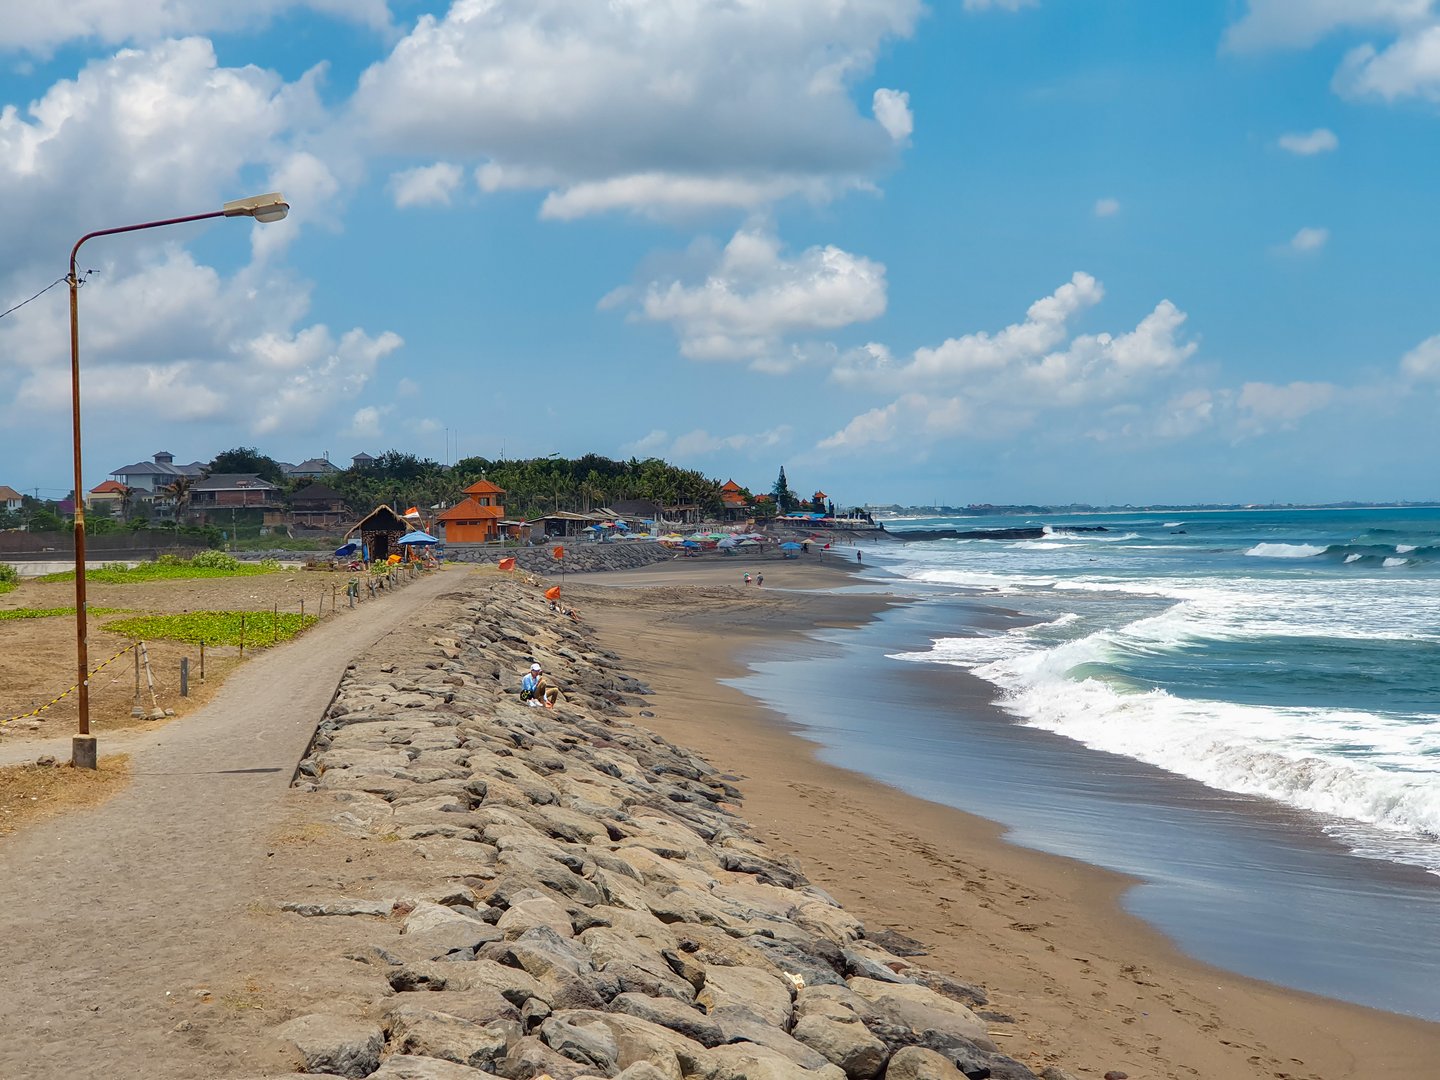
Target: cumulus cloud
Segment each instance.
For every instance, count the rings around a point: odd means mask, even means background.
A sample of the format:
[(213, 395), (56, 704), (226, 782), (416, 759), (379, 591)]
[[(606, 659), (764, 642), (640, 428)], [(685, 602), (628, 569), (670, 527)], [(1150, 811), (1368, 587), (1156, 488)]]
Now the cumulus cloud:
[(1120, 204), (1117, 199), (1107, 197), (1098, 199), (1094, 205), (1093, 212), (1096, 217), (1110, 217), (1116, 215), (1120, 209)]
[(1371, 97), (1389, 101), (1416, 96), (1431, 101), (1440, 100), (1440, 25), (1433, 24), (1403, 35), (1383, 50), (1367, 44), (1356, 47), (1347, 54), (1335, 76), (1334, 85), (1337, 91), (1347, 96), (1360, 98)]
[(655, 429), (642, 438), (622, 447), (620, 452), (632, 456), (658, 456), (673, 460), (691, 460), (724, 451), (729, 457), (738, 454), (752, 456), (778, 447), (792, 436), (792, 428), (788, 425), (781, 425), (762, 432), (716, 436), (703, 429), (698, 429), (673, 437), (664, 429)]
[(750, 206), (792, 195), (823, 198), (864, 185), (890, 163), (911, 122), (903, 93), (889, 89), (875, 99), (873, 117), (859, 113), (853, 99), (854, 84), (872, 70), (876, 53), (888, 41), (909, 36), (922, 9), (921, 0), (790, 0), (785, 4), (698, 4), (690, 0), (654, 0), (650, 3), (575, 4), (569, 0), (456, 0), (443, 16), (423, 15), (390, 55), (364, 73), (353, 101), (352, 123), (361, 137), (390, 152), (481, 164), (481, 188), (521, 187), (548, 190), (544, 214), (559, 219), (621, 208), (656, 214), (696, 208)]
[(1227, 47), (1238, 50), (1306, 47), (1339, 30), (1354, 29), (1399, 29), (1422, 23), (1432, 15), (1433, 0), (1251, 0), (1245, 15), (1227, 30), (1224, 41)]
[(910, 110), (908, 93), (882, 88), (874, 92), (872, 106), (875, 117), (896, 142), (903, 142), (908, 140), (914, 129), (913, 115)]
[(108, 45), (130, 42), (152, 42), (168, 36), (256, 29), (280, 15), (307, 10), (380, 29), (390, 26), (387, 0), (249, 0), (241, 5), (229, 0), (166, 0), (160, 3), (136, 3), (132, 0), (72, 0), (66, 3), (19, 2), (8, 4), (0, 24), (0, 49), (20, 49), (44, 52), (68, 42), (85, 41)]
[[(159, 414), (175, 420), (243, 425), (252, 435), (313, 431), (336, 406), (355, 399), (368, 385), (381, 361), (404, 343), (390, 331), (373, 336), (357, 328), (338, 335), (322, 325), (298, 326), (308, 307), (307, 288), (282, 274), (253, 267), (227, 278), (210, 267), (197, 264), (189, 253), (171, 247), (129, 274), (111, 262), (99, 262), (100, 273), (81, 292), (81, 316), (84, 398), (91, 423), (102, 423), (107, 415)], [(7, 423), (38, 422), (63, 414), (70, 401), (69, 368), (54, 363), (55, 312), (33, 304), (0, 324), (0, 388), (11, 401)]]
[(1329, 230), (1322, 227), (1301, 227), (1289, 241), (1289, 249), (1300, 254), (1312, 254), (1321, 250), (1329, 240)]
[(1123, 402), (1149, 390), (1156, 381), (1175, 374), (1197, 348), (1179, 337), (1187, 316), (1168, 300), (1163, 300), (1129, 332), (1073, 335), (1072, 322), (1104, 297), (1103, 287), (1093, 276), (1078, 271), (1068, 282), (1030, 306), (1025, 319), (996, 332), (976, 332), (916, 350), (908, 362), (898, 363), (884, 346), (872, 344), (844, 355), (835, 368), (835, 378), (851, 386), (907, 387), (906, 393), (891, 403), (868, 410), (819, 443), (819, 450), (853, 449), (887, 443), (915, 430), (936, 436), (987, 435), (1014, 430), (1045, 410), (1065, 410), (1102, 402)]
[(1279, 148), (1300, 156), (1312, 156), (1337, 150), (1339, 143), (1337, 136), (1327, 128), (1319, 128), (1310, 132), (1282, 134), (1277, 141)]
[(390, 188), (397, 207), (433, 205), (449, 205), (453, 195), (464, 179), (461, 167), (451, 163), (437, 163), (398, 172), (391, 177)]
[(1401, 373), (1409, 379), (1423, 381), (1440, 380), (1440, 335), (1435, 335), (1423, 341), (1405, 354), (1401, 359), (1400, 366)]
[[(0, 111), (0, 228), (12, 266), (29, 258), (53, 260), (53, 253), (74, 243), (77, 222), (96, 227), (157, 218), (157, 208), (178, 214), (216, 209), (228, 199), (254, 193), (254, 172), (288, 178), (320, 193), (334, 188), (324, 164), (293, 149), (295, 136), (323, 114), (316, 91), (317, 70), (292, 83), (256, 67), (220, 67), (210, 42), (192, 38), (168, 41), (147, 50), (128, 49), (86, 66), (75, 78), (59, 81), (24, 111), (10, 105)], [(296, 219), (263, 228), (288, 232), (311, 208), (290, 192)], [(157, 241), (144, 233), (126, 241), (132, 247)]]
[(346, 434), (356, 438), (379, 438), (383, 433), (382, 418), (393, 410), (393, 406), (365, 406), (355, 410)]
[(761, 228), (743, 228), (733, 236), (703, 280), (690, 285), (678, 280), (653, 281), (644, 289), (635, 318), (671, 324), (679, 337), (681, 352), (691, 359), (769, 361), (772, 367), (781, 354), (784, 340), (794, 335), (833, 330), (875, 318), (885, 311), (887, 295), (884, 265), (832, 246), (812, 247), (794, 256), (785, 255), (776, 237)]

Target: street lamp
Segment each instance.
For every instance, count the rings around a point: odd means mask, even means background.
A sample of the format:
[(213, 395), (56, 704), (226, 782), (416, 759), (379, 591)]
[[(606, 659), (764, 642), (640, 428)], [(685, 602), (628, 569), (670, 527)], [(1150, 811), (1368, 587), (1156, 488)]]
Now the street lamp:
[(92, 238), (222, 217), (249, 217), (265, 223), (281, 220), (288, 214), (289, 206), (278, 192), (225, 203), (216, 211), (89, 232), (76, 242), (70, 255), (68, 276), (71, 349), (73, 454), (74, 460), (74, 503), (75, 589), (78, 694), (78, 732), (72, 742), (72, 763), (76, 768), (97, 768), (96, 738), (90, 734), (87, 608), (86, 604), (84, 507), (82, 469), (81, 434), (77, 258), (80, 247)]

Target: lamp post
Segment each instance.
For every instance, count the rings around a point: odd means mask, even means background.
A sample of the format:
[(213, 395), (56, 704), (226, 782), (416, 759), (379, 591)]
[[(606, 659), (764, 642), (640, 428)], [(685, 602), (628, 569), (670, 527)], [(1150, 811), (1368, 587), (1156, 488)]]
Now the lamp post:
[(90, 733), (87, 608), (86, 604), (84, 503), (82, 475), (77, 256), (82, 245), (93, 238), (221, 217), (249, 217), (261, 222), (279, 221), (288, 214), (289, 206), (278, 192), (225, 203), (216, 211), (89, 232), (76, 242), (70, 254), (68, 279), (70, 324), (74, 485), (75, 600), (76, 614), (78, 731), (72, 742), (72, 763), (76, 768), (97, 768), (96, 738)]

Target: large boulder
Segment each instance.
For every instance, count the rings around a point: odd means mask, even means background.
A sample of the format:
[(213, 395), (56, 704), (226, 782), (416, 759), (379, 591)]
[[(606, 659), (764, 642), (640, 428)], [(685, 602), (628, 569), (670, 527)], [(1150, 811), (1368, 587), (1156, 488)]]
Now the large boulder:
[(889, 1051), (885, 1043), (874, 1035), (855, 1017), (843, 1020), (821, 1015), (806, 1015), (797, 1020), (792, 1030), (793, 1037), (821, 1054), (831, 1063), (841, 1068), (851, 1080), (872, 1080), (884, 1070)]
[(370, 1021), (322, 1014), (310, 1014), (291, 1020), (275, 1030), (277, 1036), (294, 1047), (304, 1062), (307, 1072), (326, 1073), (359, 1080), (370, 1075), (377, 1068), (385, 1038), (380, 1026)]

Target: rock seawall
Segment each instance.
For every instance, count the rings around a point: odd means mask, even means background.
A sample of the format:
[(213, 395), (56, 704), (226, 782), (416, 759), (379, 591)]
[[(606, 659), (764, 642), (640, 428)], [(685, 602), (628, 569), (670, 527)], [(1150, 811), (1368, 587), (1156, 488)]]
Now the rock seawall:
[[(617, 670), (618, 658), (591, 642), (587, 630), (555, 615), (533, 589), (500, 576), (476, 575), (465, 593), (436, 608), (406, 656), (372, 654), (353, 664), (296, 775), (321, 815), (350, 836), (399, 844), (419, 872), (408, 881), (377, 883), (368, 895), (294, 898), (279, 917), (333, 927), (342, 923), (362, 1015), (313, 1013), (291, 1019), (272, 1032), (307, 1073), (403, 1080), (499, 1075), (510, 1080), (622, 1076), (630, 1080), (957, 1080), (961, 1076), (1025, 1080), (1036, 1074), (1000, 1052), (987, 1032), (984, 990), (914, 962), (924, 946), (892, 932), (870, 931), (791, 863), (765, 847), (738, 814), (736, 780), (627, 719), (637, 709), (642, 720), (649, 687)], [(565, 695), (554, 710), (519, 702), (515, 683), (533, 659), (558, 679)]]

